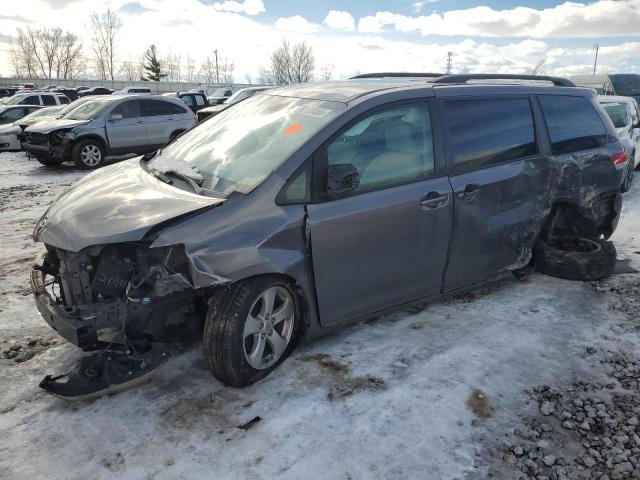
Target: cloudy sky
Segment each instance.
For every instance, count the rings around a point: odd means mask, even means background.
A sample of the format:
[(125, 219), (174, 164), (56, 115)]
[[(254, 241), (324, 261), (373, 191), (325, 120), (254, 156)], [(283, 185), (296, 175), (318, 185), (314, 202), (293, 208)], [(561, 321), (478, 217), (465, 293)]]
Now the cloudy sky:
[(608, 0), (563, 2), (551, 0), (501, 0), (481, 2), (462, 0), (318, 0), (297, 2), (274, 0), (3, 0), (0, 12), (0, 75), (12, 74), (9, 58), (10, 37), (18, 27), (58, 26), (82, 36), (89, 55), (90, 34), (87, 23), (91, 12), (110, 8), (118, 13), (123, 23), (118, 44), (118, 60), (135, 61), (149, 44), (155, 43), (161, 54), (188, 54), (198, 62), (215, 49), (235, 62), (235, 81), (244, 81), (246, 74), (256, 78), (259, 67), (267, 65), (269, 53), (282, 39), (305, 40), (313, 46), (318, 71), (323, 65), (332, 65), (335, 77), (347, 77), (356, 72), (379, 71), (444, 71), (448, 51), (454, 52), (453, 71), (520, 73), (545, 58), (547, 73), (564, 74), (590, 73), (593, 66), (594, 44), (600, 44), (599, 71), (640, 72), (640, 0)]

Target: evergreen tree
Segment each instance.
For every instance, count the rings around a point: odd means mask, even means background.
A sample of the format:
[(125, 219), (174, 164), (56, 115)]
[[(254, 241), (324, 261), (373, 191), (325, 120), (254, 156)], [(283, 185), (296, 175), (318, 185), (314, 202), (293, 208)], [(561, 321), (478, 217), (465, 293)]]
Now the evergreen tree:
[(142, 76), (142, 80), (147, 81), (159, 81), (163, 78), (167, 76), (167, 73), (162, 73), (161, 65), (157, 55), (157, 51), (156, 46), (152, 44), (146, 51), (144, 55), (144, 68), (146, 72), (146, 77)]

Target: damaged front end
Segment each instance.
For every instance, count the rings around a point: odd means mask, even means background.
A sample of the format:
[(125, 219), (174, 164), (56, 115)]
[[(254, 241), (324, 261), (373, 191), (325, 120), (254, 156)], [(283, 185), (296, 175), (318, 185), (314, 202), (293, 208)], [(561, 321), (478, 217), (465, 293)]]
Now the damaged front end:
[[(47, 376), (40, 385), (51, 393), (67, 398), (80, 396), (84, 398), (95, 389), (97, 393), (148, 374), (150, 365), (159, 366), (168, 354), (155, 346), (159, 343), (183, 340), (201, 331), (206, 310), (205, 291), (192, 289), (187, 259), (181, 246), (152, 248), (142, 241), (120, 244), (88, 247), (78, 252), (67, 251), (47, 245), (47, 252), (35, 264), (31, 274), (31, 281), (37, 307), (47, 323), (63, 337), (86, 352), (96, 352), (89, 361), (85, 357), (71, 374), (60, 377)], [(89, 369), (81, 366), (91, 364)]]
[(69, 156), (73, 138), (75, 137), (75, 133), (71, 130), (70, 129), (59, 130), (49, 133), (34, 132), (26, 131), (21, 134), (21, 142), (23, 150), (32, 155), (39, 156), (45, 156), (53, 158), (63, 159)]

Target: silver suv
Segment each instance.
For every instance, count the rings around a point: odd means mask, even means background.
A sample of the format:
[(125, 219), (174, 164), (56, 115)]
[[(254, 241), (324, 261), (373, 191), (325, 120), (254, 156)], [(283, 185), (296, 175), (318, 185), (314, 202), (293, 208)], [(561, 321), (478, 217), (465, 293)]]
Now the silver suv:
[(183, 132), (195, 126), (195, 116), (180, 100), (158, 96), (100, 96), (87, 102), (58, 119), (38, 123), (27, 128), (22, 136), (22, 148), (44, 165), (58, 165), (69, 158), (82, 168), (93, 169), (103, 166), (106, 156), (132, 153), (141, 154), (150, 152), (161, 147)]

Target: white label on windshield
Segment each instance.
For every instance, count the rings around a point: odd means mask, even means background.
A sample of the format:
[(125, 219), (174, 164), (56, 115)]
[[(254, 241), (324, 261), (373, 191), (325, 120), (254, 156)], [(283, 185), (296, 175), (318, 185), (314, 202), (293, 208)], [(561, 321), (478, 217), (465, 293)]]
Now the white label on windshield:
[(326, 108), (320, 107), (308, 106), (300, 111), (301, 114), (317, 118), (322, 118), (331, 112), (331, 110)]

